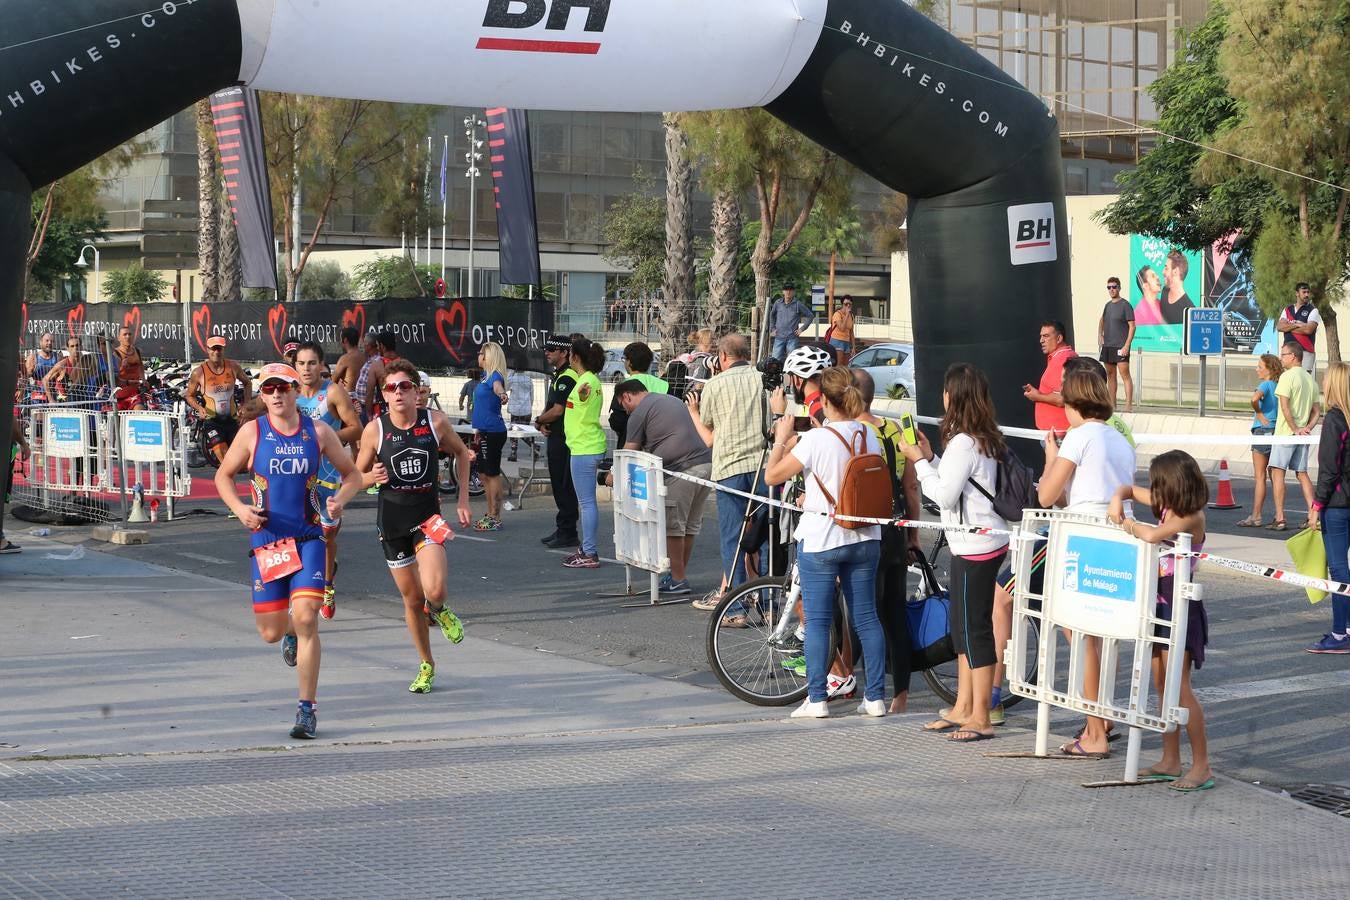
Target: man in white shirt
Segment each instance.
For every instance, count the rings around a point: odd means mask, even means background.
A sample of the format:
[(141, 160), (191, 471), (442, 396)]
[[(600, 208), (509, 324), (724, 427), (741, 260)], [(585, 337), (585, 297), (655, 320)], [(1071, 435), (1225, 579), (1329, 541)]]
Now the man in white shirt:
[[(532, 418), (533, 406), (533, 379), (530, 373), (520, 370), (515, 370), (508, 377), (506, 386), (508, 394), (507, 412), (511, 424), (529, 424)], [(512, 438), (508, 461), (515, 462), (518, 457), (519, 438)], [(527, 443), (533, 448), (533, 441), (527, 438)]]

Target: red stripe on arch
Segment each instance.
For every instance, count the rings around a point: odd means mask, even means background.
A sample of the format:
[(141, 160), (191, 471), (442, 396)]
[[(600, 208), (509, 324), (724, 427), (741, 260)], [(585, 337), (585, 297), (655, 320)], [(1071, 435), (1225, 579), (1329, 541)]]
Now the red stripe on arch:
[(596, 55), (602, 45), (598, 42), (550, 41), (481, 37), (477, 42), (476, 49), (527, 52)]

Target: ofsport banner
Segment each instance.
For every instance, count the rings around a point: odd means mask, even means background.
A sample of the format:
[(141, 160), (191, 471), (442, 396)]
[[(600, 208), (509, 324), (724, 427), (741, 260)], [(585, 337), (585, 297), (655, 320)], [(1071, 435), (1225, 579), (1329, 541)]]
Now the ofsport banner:
[(189, 323), (184, 326), (182, 304), (155, 303), (133, 305), (98, 303), (24, 305), (21, 311), (22, 344), (34, 348), (43, 332), (114, 336), (122, 326), (130, 327), (144, 356), (173, 360), (183, 359), (185, 336), (190, 341), (195, 359), (205, 358), (207, 338), (224, 336), (230, 358), (250, 361), (279, 359), (287, 341), (317, 341), (333, 361), (340, 352), (340, 334), (345, 327), (354, 326), (364, 335), (392, 329), (398, 337), (398, 352), (423, 369), (460, 369), (476, 365), (479, 347), (492, 340), (502, 345), (511, 368), (547, 372), (543, 346), (553, 327), (552, 302), (487, 297), (450, 299), (419, 298), (364, 301), (308, 301), (292, 304), (264, 302), (191, 304)]

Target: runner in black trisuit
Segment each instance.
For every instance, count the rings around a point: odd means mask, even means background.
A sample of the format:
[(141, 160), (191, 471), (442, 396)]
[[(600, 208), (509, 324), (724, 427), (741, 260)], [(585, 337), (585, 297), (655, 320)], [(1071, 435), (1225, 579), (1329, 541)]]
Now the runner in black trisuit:
[[(467, 484), (472, 455), (442, 412), (417, 408), (419, 374), (410, 362), (402, 359), (391, 361), (383, 373), (383, 383), (378, 386), (387, 412), (364, 427), (356, 467), (366, 474), (365, 483), (379, 485), (377, 528), (390, 571), (405, 603), (405, 621), (421, 660), (418, 674), (409, 687), (409, 692), (424, 693), (431, 691), (435, 670), (430, 647), (429, 624), (435, 620), (448, 640), (456, 644), (463, 639), (463, 626), (446, 605), (447, 564), (443, 544), (455, 535), (440, 513), (437, 483), (438, 451), (455, 457), (459, 484)], [(456, 515), (462, 528), (471, 522), (468, 491), (460, 491)]]

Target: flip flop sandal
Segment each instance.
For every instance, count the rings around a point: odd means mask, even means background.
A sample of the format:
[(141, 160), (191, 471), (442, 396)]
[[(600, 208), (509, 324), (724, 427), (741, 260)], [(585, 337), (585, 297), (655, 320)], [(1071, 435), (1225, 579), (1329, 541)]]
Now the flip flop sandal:
[[(945, 733), (961, 727), (961, 723), (952, 721), (945, 718), (940, 717), (922, 727), (921, 730), (932, 733)], [(943, 723), (940, 727), (932, 727), (935, 721)]]
[(1155, 771), (1151, 768), (1141, 771), (1138, 775), (1138, 781), (1142, 783), (1175, 782), (1181, 777), (1180, 774), (1172, 774)]
[[(1108, 743), (1113, 743), (1119, 740), (1122, 736), (1120, 732), (1114, 728), (1107, 731), (1107, 739)], [(1073, 736), (1076, 741), (1080, 740), (1085, 736), (1086, 730), (1085, 728)]]
[(749, 627), (749, 621), (747, 616), (743, 615), (732, 615), (728, 616), (724, 616), (718, 626), (724, 628), (744, 629)]
[(969, 743), (993, 739), (998, 736), (994, 733), (984, 733), (968, 729), (959, 729), (951, 734), (947, 739), (949, 742), (964, 743)]
[(1278, 531), (1284, 531), (1288, 529), (1287, 521), (1283, 520), (1276, 520), (1265, 526), (1267, 530)]
[(1111, 755), (1109, 751), (1103, 752), (1091, 752), (1084, 750), (1079, 740), (1076, 739), (1070, 743), (1066, 743), (1059, 748), (1061, 754), (1072, 757), (1078, 757), (1101, 760), (1109, 759)]
[(1211, 777), (1203, 782), (1199, 783), (1179, 779), (1168, 785), (1169, 789), (1179, 792), (1195, 792), (1209, 790), (1215, 787), (1214, 779)]
[(1254, 516), (1250, 516), (1235, 523), (1237, 527), (1246, 527), (1257, 528), (1264, 527), (1264, 522), (1258, 517)]

